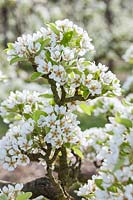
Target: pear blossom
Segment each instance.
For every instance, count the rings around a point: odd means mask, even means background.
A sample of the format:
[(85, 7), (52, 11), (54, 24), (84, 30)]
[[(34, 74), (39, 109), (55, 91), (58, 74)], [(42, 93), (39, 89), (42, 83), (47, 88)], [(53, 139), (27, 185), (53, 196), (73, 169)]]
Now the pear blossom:
[(100, 82), (96, 81), (98, 80), (93, 80), (89, 83), (91, 84), (88, 84), (88, 88), (92, 96), (101, 94), (102, 90), (101, 92), (101, 87), (102, 87)]

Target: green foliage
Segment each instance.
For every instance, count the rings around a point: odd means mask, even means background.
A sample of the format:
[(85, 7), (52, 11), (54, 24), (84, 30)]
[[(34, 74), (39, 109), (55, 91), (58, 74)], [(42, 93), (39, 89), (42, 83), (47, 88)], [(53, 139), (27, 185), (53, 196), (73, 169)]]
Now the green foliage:
[(38, 110), (36, 110), (33, 114), (32, 116), (33, 120), (37, 122), (39, 119), (41, 115), (47, 116), (47, 115), (44, 111)]
[(54, 23), (50, 23), (46, 25), (49, 27), (50, 27), (50, 28), (55, 34), (59, 35), (60, 31), (57, 29), (55, 24)]
[(97, 117), (93, 116), (90, 116), (86, 114), (82, 113), (78, 113), (78, 119), (80, 122), (80, 126), (82, 130), (86, 130), (86, 129), (94, 127), (105, 127), (103, 126), (107, 123), (107, 119), (102, 115), (101, 115)]
[(38, 72), (34, 72), (31, 77), (32, 82), (33, 81), (42, 76), (42, 73)]
[(16, 199), (17, 200), (29, 200), (29, 199), (32, 195), (32, 193), (31, 192), (27, 192), (27, 193), (20, 194)]
[(102, 179), (95, 179), (95, 183), (101, 190), (105, 190), (104, 189), (102, 185), (103, 181)]
[(122, 124), (128, 128), (131, 128), (132, 126), (132, 121), (126, 118), (120, 118), (117, 114), (116, 119), (116, 121), (121, 124)]
[(16, 56), (15, 58), (14, 56), (13, 60), (12, 58), (10, 62), (11, 65), (17, 62), (25, 61), (26, 59), (23, 57)]
[(125, 160), (126, 159), (122, 158), (118, 160), (114, 168), (114, 171), (116, 171), (120, 169), (123, 165)]
[(2, 195), (1, 197), (0, 195), (0, 200), (8, 200), (8, 199), (6, 195)]
[(72, 147), (72, 149), (76, 155), (78, 155), (82, 160), (84, 158), (83, 154), (80, 149), (76, 146)]
[(83, 103), (80, 105), (80, 107), (84, 112), (85, 113), (88, 115), (92, 115), (91, 114), (93, 110), (93, 106), (88, 106), (87, 104)]
[(49, 94), (47, 93), (45, 94), (41, 94), (40, 97), (49, 98), (53, 98), (53, 94)]
[(65, 46), (69, 43), (73, 35), (73, 31), (69, 31), (69, 32), (64, 33), (63, 38), (61, 42), (61, 44), (63, 44)]

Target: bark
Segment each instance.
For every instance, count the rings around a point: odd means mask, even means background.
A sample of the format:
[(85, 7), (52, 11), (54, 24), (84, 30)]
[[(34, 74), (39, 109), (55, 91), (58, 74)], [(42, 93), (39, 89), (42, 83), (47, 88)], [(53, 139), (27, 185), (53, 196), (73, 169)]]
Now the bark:
[[(41, 195), (43, 195), (45, 197), (49, 198), (51, 200), (59, 200), (58, 197), (58, 193), (51, 183), (49, 178), (47, 177), (42, 177), (40, 178), (39, 178), (35, 180), (25, 183), (23, 189), (24, 192), (30, 192), (28, 191), (32, 192), (33, 196), (31, 197), (35, 198)], [(2, 188), (4, 186), (9, 185), (7, 184), (15, 185), (15, 183), (8, 182), (0, 180), (0, 188)]]

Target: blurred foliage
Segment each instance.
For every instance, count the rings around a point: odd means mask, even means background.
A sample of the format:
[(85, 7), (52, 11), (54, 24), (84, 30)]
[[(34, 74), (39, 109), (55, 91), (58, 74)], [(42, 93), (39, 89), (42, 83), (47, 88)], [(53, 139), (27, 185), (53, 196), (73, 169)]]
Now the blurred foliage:
[(8, 126), (3, 122), (1, 118), (0, 119), (0, 138), (5, 134), (8, 128)]
[(94, 127), (104, 127), (104, 126), (107, 122), (105, 117), (101, 115), (97, 117), (93, 116), (89, 116), (86, 114), (82, 113), (78, 113), (78, 119), (80, 122), (80, 126), (82, 130), (86, 130), (86, 129)]

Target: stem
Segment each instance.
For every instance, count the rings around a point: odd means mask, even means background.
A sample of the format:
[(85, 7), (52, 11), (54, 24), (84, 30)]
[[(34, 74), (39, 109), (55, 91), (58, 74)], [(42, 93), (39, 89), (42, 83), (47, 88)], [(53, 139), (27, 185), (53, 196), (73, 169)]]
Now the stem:
[(54, 96), (54, 100), (57, 105), (61, 105), (61, 101), (59, 97), (56, 85), (56, 82), (53, 80), (48, 78), (48, 83), (50, 84), (51, 88), (52, 91)]
[(67, 184), (68, 174), (68, 169), (67, 158), (67, 154), (66, 149), (63, 145), (61, 148), (61, 151), (62, 155), (60, 156), (59, 163), (60, 164), (59, 169), (59, 178), (61, 181), (62, 186), (65, 186)]
[(58, 194), (58, 199), (62, 200), (66, 200), (66, 197), (64, 193), (63, 189), (60, 184), (55, 178), (53, 175), (52, 165), (56, 158), (60, 150), (60, 149), (55, 150), (55, 151), (54, 155), (52, 159), (50, 159), (50, 155), (52, 150), (52, 148), (50, 144), (47, 144), (47, 151), (45, 159), (47, 166), (47, 174), (51, 182), (56, 189)]

